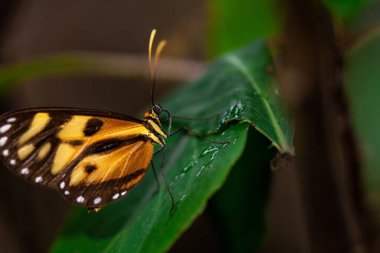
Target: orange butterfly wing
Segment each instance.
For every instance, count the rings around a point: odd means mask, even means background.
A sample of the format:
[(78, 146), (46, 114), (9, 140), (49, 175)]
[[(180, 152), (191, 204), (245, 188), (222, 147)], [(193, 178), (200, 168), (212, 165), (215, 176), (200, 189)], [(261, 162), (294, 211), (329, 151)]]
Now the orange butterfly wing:
[(132, 144), (124, 146), (112, 152), (99, 155), (97, 154), (88, 156), (83, 159), (74, 167), (69, 172), (69, 176), (64, 176), (58, 184), (61, 192), (68, 200), (90, 207), (98, 207), (117, 200), (121, 197), (125, 195), (143, 178), (152, 158), (153, 152), (153, 144), (148, 141), (137, 141)]
[(122, 197), (136, 184), (142, 179), (153, 155), (153, 145), (148, 137), (150, 133), (143, 121), (126, 116), (102, 111), (67, 108), (36, 108), (7, 113), (0, 117), (0, 142), (1, 158), (10, 170), (16, 173), (28, 181), (59, 190), (65, 198), (75, 203), (89, 207), (97, 207), (105, 205)]

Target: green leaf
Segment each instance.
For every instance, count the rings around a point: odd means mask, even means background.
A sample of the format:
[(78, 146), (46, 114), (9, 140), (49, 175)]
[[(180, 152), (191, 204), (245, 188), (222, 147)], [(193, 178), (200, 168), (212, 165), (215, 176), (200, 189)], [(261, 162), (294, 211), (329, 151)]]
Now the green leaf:
[(376, 208), (380, 219), (380, 134), (379, 130), (380, 122), (380, 109), (379, 104), (380, 84), (380, 73), (378, 67), (380, 64), (380, 33), (378, 32), (363, 40), (348, 52), (347, 57), (347, 69), (345, 79), (347, 82), (347, 89), (351, 106), (355, 129), (357, 132), (363, 158), (364, 172), (366, 188), (370, 202)]
[[(202, 133), (209, 133), (207, 138), (221, 142), (229, 141), (229, 144), (218, 144), (185, 134), (174, 135), (167, 140), (168, 152), (165, 168), (167, 178), (176, 201), (176, 209), (172, 215), (169, 211), (171, 206), (168, 192), (163, 186), (158, 190), (150, 171), (139, 186), (124, 199), (95, 214), (88, 214), (82, 209), (75, 209), (65, 227), (52, 248), (52, 252), (163, 252), (167, 250), (181, 234), (204, 209), (209, 198), (222, 186), (234, 164), (238, 161), (244, 149), (249, 125), (253, 125), (261, 133), (266, 136), (271, 144), (282, 152), (291, 152), (292, 132), (278, 101), (273, 84), (273, 78), (266, 70), (272, 64), (269, 52), (264, 41), (258, 41), (243, 49), (223, 57), (211, 66), (208, 72), (200, 79), (172, 94), (162, 105), (173, 114), (189, 117), (202, 117), (211, 116), (206, 120), (199, 120), (176, 122), (175, 127), (189, 123), (191, 128)], [(257, 150), (269, 148), (257, 146)], [(160, 161), (156, 158), (156, 164)]]
[(211, 55), (217, 55), (234, 50), (243, 46), (258, 38), (265, 38), (276, 35), (279, 29), (278, 15), (275, 0), (257, 0), (253, 1), (249, 0), (241, 0), (237, 1), (233, 0), (210, 0), (210, 7), (211, 22), (210, 31), (210, 44), (208, 50)]
[(279, 101), (278, 91), (274, 83), (273, 75), (268, 72), (272, 67), (271, 57), (265, 42), (260, 40), (247, 47), (224, 56), (210, 67), (208, 72), (199, 80), (191, 85), (184, 87), (176, 93), (172, 94), (171, 98), (165, 105), (176, 115), (183, 115), (197, 117), (201, 117), (219, 114), (219, 117), (214, 117), (201, 123), (194, 121), (187, 123), (193, 128), (200, 132), (205, 132), (212, 133), (217, 129), (221, 129), (233, 121), (240, 121), (247, 122), (254, 126), (258, 131), (268, 138), (277, 149), (283, 153), (292, 153), (291, 145), (293, 136), (291, 126)]
[(256, 252), (261, 245), (266, 227), (265, 226), (265, 210), (269, 191), (271, 171), (270, 167), (270, 163), (275, 153), (274, 149), (263, 148), (259, 149), (257, 147), (268, 147), (268, 140), (266, 139), (256, 131), (249, 130), (248, 141), (244, 152), (241, 158), (233, 168), (226, 182), (223, 186), (211, 200), (211, 208), (213, 211), (213, 216), (217, 221), (226, 252)]

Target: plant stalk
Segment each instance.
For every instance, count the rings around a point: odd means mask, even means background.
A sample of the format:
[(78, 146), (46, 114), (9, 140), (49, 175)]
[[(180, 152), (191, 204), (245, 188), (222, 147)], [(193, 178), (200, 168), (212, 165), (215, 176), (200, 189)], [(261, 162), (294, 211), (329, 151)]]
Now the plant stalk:
[(349, 124), (350, 120), (343, 90), (343, 57), (335, 34), (333, 21), (330, 14), (320, 1), (306, 0), (280, 0), (281, 7), (285, 12), (283, 32), (280, 41), (280, 50), (276, 60), (281, 92), (295, 120), (295, 151), (296, 155), (295, 164), (302, 197), (308, 233), (310, 252), (320, 253), (353, 252), (357, 253), (368, 252), (368, 246), (364, 234), (364, 218), (363, 205), (360, 199), (361, 193), (360, 163), (354, 136)]

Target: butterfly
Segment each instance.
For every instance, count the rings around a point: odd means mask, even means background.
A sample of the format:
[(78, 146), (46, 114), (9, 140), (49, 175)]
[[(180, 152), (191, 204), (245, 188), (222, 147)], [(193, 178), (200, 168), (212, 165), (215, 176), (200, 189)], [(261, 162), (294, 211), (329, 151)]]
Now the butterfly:
[[(65, 199), (74, 203), (96, 211), (102, 207), (123, 197), (142, 180), (151, 162), (154, 152), (154, 145), (165, 147), (165, 140), (170, 132), (171, 118), (170, 119), (168, 132), (164, 131), (158, 116), (163, 112), (168, 112), (155, 103), (153, 97), (154, 90), (155, 70), (152, 76), (152, 45), (156, 31), (152, 30), (149, 44), (149, 64), (150, 74), (153, 81), (152, 92), (152, 105), (149, 111), (145, 113), (143, 121), (132, 117), (105, 111), (73, 108), (41, 108), (25, 109), (6, 113), (0, 116), (0, 159), (4, 162), (8, 169), (32, 183), (58, 190)], [(157, 47), (155, 57), (154, 70), (160, 54), (167, 41), (161, 41)]]

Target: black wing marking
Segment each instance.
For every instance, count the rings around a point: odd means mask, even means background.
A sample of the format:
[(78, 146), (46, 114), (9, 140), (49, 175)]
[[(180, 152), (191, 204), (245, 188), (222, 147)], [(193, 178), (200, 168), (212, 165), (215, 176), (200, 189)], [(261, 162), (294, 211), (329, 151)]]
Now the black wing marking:
[[(50, 116), (51, 118), (42, 131), (30, 138), (27, 142), (22, 145), (19, 145), (19, 138), (29, 129), (34, 116), (37, 115), (35, 111), (24, 110), (12, 113), (3, 114), (0, 118), (0, 141), (1, 159), (8, 168), (13, 172), (19, 175), (27, 181), (45, 186), (49, 186), (49, 183), (53, 181), (54, 176), (50, 174), (50, 170), (54, 152), (55, 152), (60, 142), (60, 140), (56, 137), (56, 133), (60, 130), (60, 126), (66, 123), (72, 116), (68, 114), (64, 114), (55, 116)], [(33, 145), (33, 149), (25, 159), (21, 159), (18, 155), (20, 148), (29, 145)], [(50, 143), (51, 147), (50, 148), (42, 159), (37, 159), (38, 154), (45, 143)]]
[[(118, 114), (103, 111), (73, 108), (35, 108), (6, 113), (0, 116), (0, 157), (9, 169), (29, 182), (56, 189), (68, 200), (74, 203), (92, 208), (103, 206), (121, 198), (141, 180), (150, 162), (153, 151), (153, 145), (146, 136), (138, 136), (125, 140), (100, 140), (83, 148), (86, 144), (86, 139), (90, 139), (110, 120), (125, 121), (125, 125), (132, 125), (144, 128), (144, 121)], [(136, 150), (119, 156), (127, 161), (120, 163), (121, 172), (119, 177), (109, 178), (107, 170), (101, 180), (97, 182), (70, 186), (70, 180), (77, 164), (91, 154), (104, 154), (113, 153), (113, 150), (122, 149), (130, 145)], [(62, 140), (59, 136), (62, 129), (70, 123), (74, 116), (85, 116), (98, 117), (89, 119), (83, 130), (84, 139)], [(56, 173), (52, 173), (53, 162), (59, 148), (63, 143), (75, 148), (76, 159), (72, 160)], [(36, 115), (42, 113), (48, 121), (40, 130), (31, 134), (22, 142), (22, 136), (31, 129)], [(94, 167), (89, 166), (85, 168), (90, 173), (94, 172)], [(108, 123), (107, 131), (112, 131)], [(129, 159), (133, 160), (132, 164)]]
[[(150, 163), (153, 152), (153, 146), (151, 142), (141, 139), (130, 143), (124, 146), (116, 152), (109, 153), (105, 152), (94, 159), (90, 160), (90, 164), (86, 164), (86, 159), (82, 160), (69, 170), (68, 175), (59, 182), (59, 189), (62, 195), (71, 202), (91, 208), (97, 208), (118, 200), (126, 195), (135, 185), (141, 181), (146, 172), (146, 170)], [(80, 184), (74, 186), (69, 183), (76, 170), (81, 170), (81, 165), (86, 174)]]

